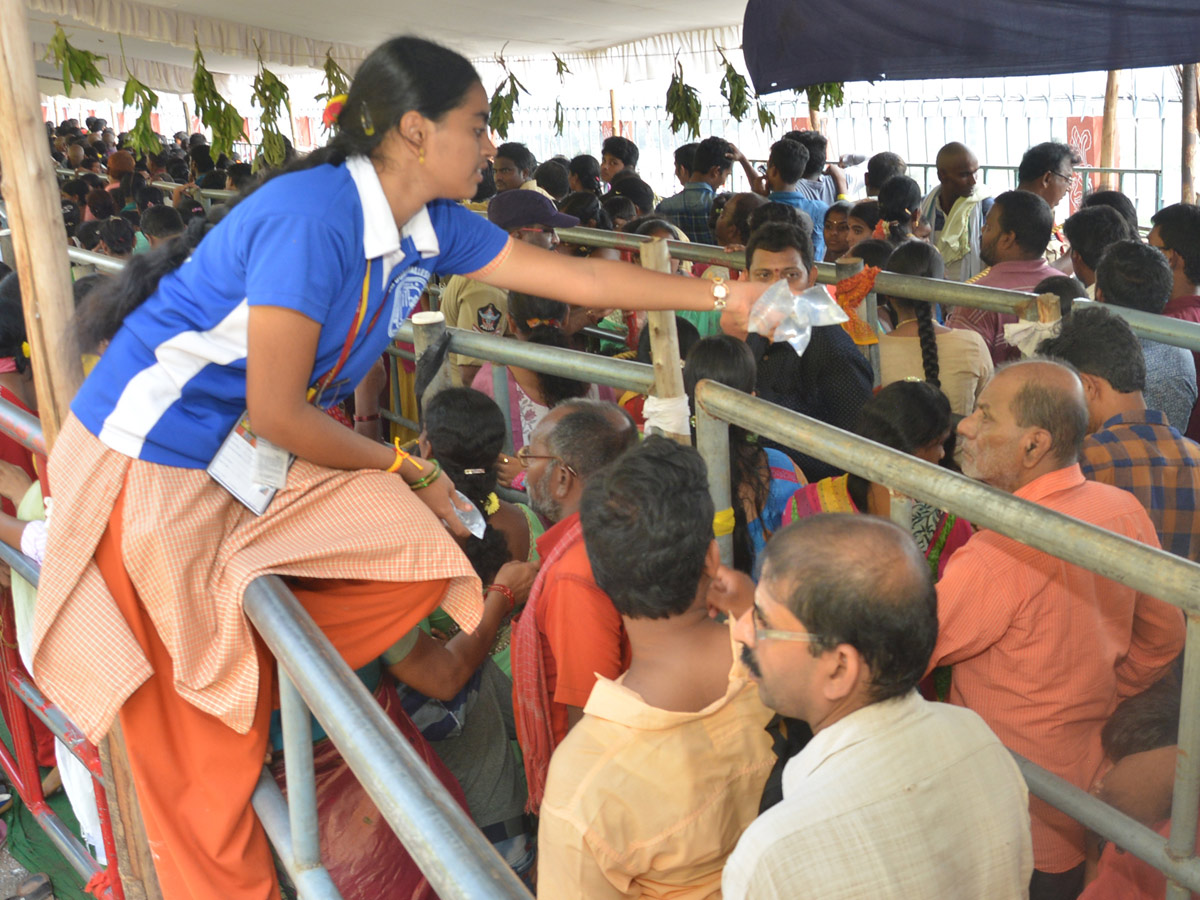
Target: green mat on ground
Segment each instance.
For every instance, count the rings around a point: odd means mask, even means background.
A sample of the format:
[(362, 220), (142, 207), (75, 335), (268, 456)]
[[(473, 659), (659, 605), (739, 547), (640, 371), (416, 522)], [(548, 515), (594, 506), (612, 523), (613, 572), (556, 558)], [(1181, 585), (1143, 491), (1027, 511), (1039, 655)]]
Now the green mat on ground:
[[(95, 900), (83, 891), (84, 881), (65, 859), (39, 825), (32, 813), (15, 793), (13, 808), (2, 817), (8, 828), (8, 848), (12, 856), (31, 873), (44, 873), (51, 879), (56, 900)], [(78, 838), (79, 826), (65, 793), (61, 790), (47, 800), (50, 806), (66, 827)], [(6, 725), (0, 718), (0, 738), (12, 752), (12, 740)], [(50, 770), (42, 769), (42, 777)]]

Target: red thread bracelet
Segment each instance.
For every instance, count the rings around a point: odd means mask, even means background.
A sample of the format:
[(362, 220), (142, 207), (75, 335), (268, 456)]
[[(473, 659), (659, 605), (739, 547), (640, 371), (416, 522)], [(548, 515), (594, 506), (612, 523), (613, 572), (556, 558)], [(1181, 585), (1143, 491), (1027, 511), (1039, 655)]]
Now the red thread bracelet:
[(376, 414), (364, 416), (355, 415), (353, 418), (355, 422), (371, 422), (380, 420), (381, 417), (379, 413)]
[(487, 586), (485, 590), (485, 594), (495, 591), (507, 599), (508, 603), (508, 608), (507, 612), (510, 613), (515, 609), (516, 603), (516, 597), (512, 589), (505, 585), (493, 583)]

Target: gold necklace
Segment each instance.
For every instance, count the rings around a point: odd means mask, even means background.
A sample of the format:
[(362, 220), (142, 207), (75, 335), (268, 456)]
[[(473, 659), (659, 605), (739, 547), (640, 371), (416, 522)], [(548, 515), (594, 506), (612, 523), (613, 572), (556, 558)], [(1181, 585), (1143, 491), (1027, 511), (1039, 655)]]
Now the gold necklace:
[(911, 318), (903, 319), (894, 326), (893, 331), (897, 330), (901, 327), (911, 322), (918, 322), (918, 320), (915, 316)]

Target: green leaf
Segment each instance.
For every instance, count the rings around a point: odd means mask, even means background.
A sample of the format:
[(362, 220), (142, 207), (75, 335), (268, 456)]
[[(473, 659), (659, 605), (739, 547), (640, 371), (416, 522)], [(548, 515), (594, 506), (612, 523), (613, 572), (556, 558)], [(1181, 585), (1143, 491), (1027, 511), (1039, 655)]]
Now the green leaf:
[(760, 101), (756, 101), (756, 108), (758, 123), (761, 130), (766, 132), (776, 127), (777, 123), (776, 117), (774, 113), (764, 108)]
[(195, 43), (193, 89), (193, 94), (196, 112), (202, 123), (212, 131), (212, 153), (215, 159), (222, 153), (232, 155), (233, 144), (245, 135), (245, 124), (242, 116), (217, 90), (211, 72), (206, 68), (204, 56), (197, 39)]
[(562, 136), (565, 124), (565, 111), (561, 101), (556, 100), (555, 117), (554, 125), (557, 136)]
[(263, 64), (260, 51), (258, 53), (258, 70), (252, 85), (253, 92), (252, 103), (261, 109), (260, 122), (263, 134), (260, 152), (267, 166), (274, 168), (281, 166), (286, 158), (286, 145), (284, 137), (279, 127), (279, 119), (286, 109), (289, 129), (291, 129), (290, 93), (288, 87)]
[(750, 109), (750, 102), (748, 84), (746, 80), (729, 61), (723, 51), (719, 51), (724, 67), (724, 71), (720, 86), (721, 95), (727, 102), (731, 116), (739, 122), (747, 115)]
[(558, 54), (552, 54), (556, 65), (556, 74), (560, 81), (560, 83), (565, 83), (564, 75), (568, 74), (572, 74), (566, 62), (556, 55)]
[(686, 124), (692, 137), (698, 137), (700, 133), (700, 120), (702, 108), (696, 89), (683, 81), (682, 65), (677, 61), (675, 71), (667, 91), (665, 108), (670, 118), (669, 127), (673, 133), (678, 133)]
[(508, 130), (515, 118), (515, 109), (519, 102), (519, 92), (529, 93), (516, 77), (510, 71), (505, 79), (501, 81), (491, 98), (489, 124), (503, 140), (508, 137)]
[(338, 95), (348, 94), (350, 86), (350, 78), (348, 74), (332, 57), (332, 46), (327, 52), (324, 68), (325, 91), (315, 96), (315, 100), (328, 102)]
[(819, 110), (831, 110), (844, 104), (844, 82), (830, 82), (811, 85), (797, 90), (796, 93), (805, 93), (807, 96), (809, 108)]
[(79, 49), (70, 44), (61, 25), (57, 25), (55, 33), (49, 42), (45, 59), (53, 57), (55, 64), (61, 68), (65, 95), (70, 97), (72, 84), (98, 86), (102, 84), (103, 78), (95, 63), (103, 57), (90, 51)]

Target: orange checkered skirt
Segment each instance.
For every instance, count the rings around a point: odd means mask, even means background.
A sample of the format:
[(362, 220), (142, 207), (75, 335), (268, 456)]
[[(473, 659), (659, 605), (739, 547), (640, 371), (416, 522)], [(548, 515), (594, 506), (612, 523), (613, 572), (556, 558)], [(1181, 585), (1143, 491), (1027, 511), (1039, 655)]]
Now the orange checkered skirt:
[[(183, 698), (243, 734), (251, 727), (260, 676), (250, 628), (240, 600), (249, 583), (261, 575), (406, 583), (450, 579), (441, 605), (466, 631), (474, 628), (482, 615), (481, 583), (455, 541), (431, 512), (398, 477), (378, 470), (336, 471), (298, 459), (265, 515), (256, 517), (201, 470), (178, 468), (132, 459), (107, 448), (72, 415), (64, 425), (48, 462), (53, 508), (35, 618), (33, 676), (43, 691), (95, 742), (104, 736), (125, 700), (151, 673), (150, 666), (110, 593), (93, 556), (119, 496), (124, 492), (123, 557), (127, 571), (175, 666), (176, 689)], [(380, 653), (400, 636), (380, 634)]]

